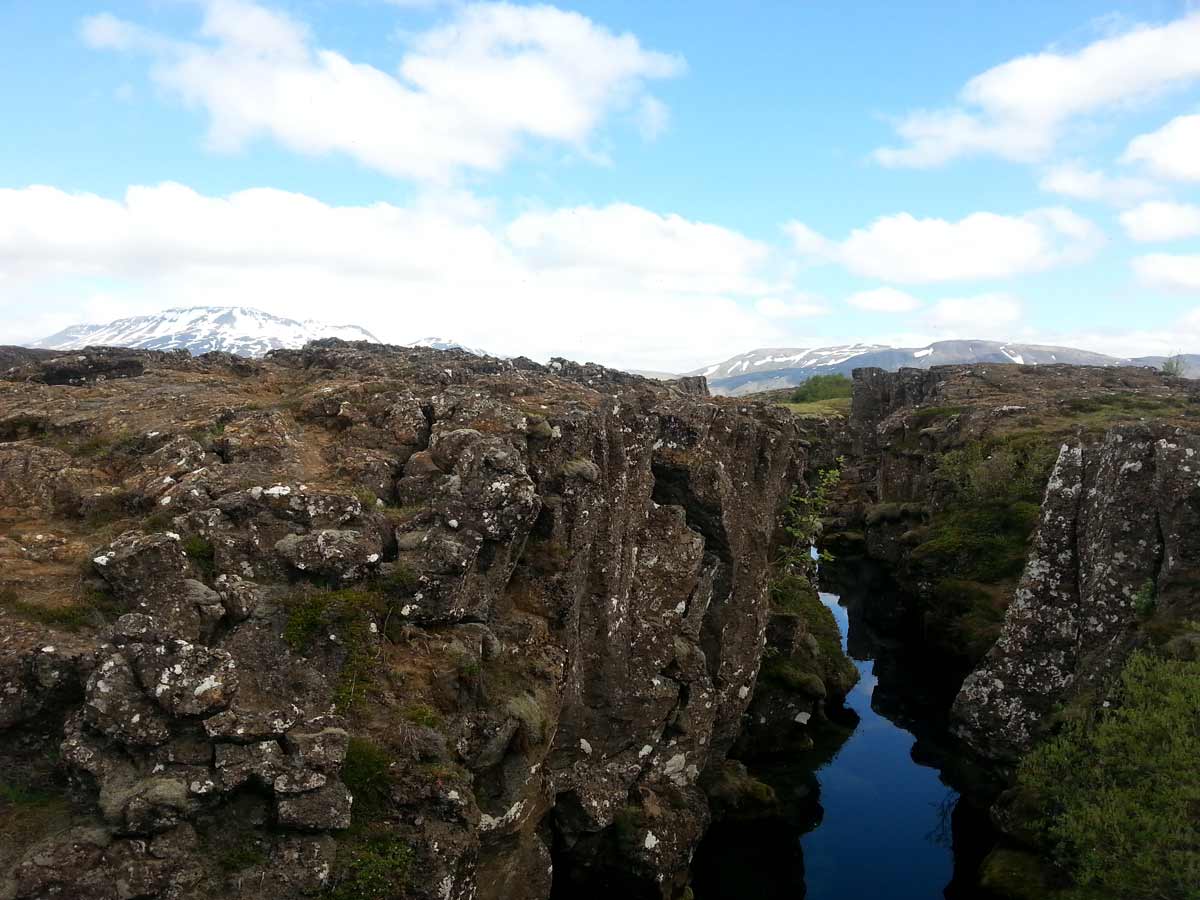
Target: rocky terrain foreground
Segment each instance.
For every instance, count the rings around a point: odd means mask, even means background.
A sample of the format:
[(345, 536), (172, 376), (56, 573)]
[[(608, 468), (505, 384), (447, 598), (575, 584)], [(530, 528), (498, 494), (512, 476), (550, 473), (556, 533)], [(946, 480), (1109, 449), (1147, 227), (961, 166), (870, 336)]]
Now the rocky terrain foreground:
[[(91, 349), (71, 354), (0, 349), (0, 894), (4, 898), (545, 898), (557, 880), (605, 878), (643, 896), (670, 896), (684, 885), (690, 857), (711, 816), (704, 788), (730, 774), (725, 756), (741, 733), (770, 631), (773, 655), (817, 673), (831, 670), (802, 616), (772, 613), (767, 568), (781, 508), (808, 468), (808, 445), (801, 421), (771, 406), (708, 399), (702, 378), (662, 384), (596, 367), (321, 341), (256, 362), (220, 354)], [(766, 703), (756, 721), (802, 732), (841, 685)]]

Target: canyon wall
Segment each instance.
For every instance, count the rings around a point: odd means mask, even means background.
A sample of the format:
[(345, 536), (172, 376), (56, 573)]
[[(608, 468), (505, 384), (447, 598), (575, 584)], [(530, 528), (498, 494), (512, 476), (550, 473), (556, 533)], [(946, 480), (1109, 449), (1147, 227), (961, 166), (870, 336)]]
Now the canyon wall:
[[(554, 879), (619, 884), (635, 896), (669, 897), (685, 885), (688, 862), (711, 816), (701, 781), (720, 769), (752, 701), (769, 624), (788, 638), (775, 643), (810, 663), (817, 648), (802, 617), (773, 615), (766, 586), (778, 512), (808, 466), (804, 425), (783, 409), (709, 399), (701, 378), (664, 385), (590, 365), (485, 359), (464, 354), (323, 341), (255, 363), (224, 355), (95, 350), (56, 356), (8, 354), (0, 382), (0, 747), (9, 829), (0, 829), (0, 897), (291, 897), (548, 898)], [(787, 702), (788, 727), (801, 729), (820, 712), (820, 693)]]

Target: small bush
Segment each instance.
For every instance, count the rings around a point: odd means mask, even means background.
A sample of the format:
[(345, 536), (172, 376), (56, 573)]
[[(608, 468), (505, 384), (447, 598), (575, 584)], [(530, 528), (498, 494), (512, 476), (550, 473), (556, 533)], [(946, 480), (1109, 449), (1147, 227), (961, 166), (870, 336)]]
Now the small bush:
[(1161, 372), (1165, 375), (1175, 377), (1184, 377), (1186, 370), (1186, 363), (1182, 356), (1175, 355), (1166, 359), (1161, 368)]
[(426, 704), (412, 704), (405, 709), (404, 714), (405, 719), (417, 725), (436, 730), (442, 726), (441, 716), (433, 708)]
[(1078, 897), (1119, 897), (1125, 900), (1156, 900), (1160, 898), (1200, 898), (1200, 708), (1200, 661), (1163, 660), (1142, 651), (1131, 656), (1122, 673), (1117, 706), (1100, 712), (1093, 721), (1070, 721), (1061, 734), (1037, 747), (1022, 763), (1017, 778), (1041, 813), (1034, 823), (1079, 888)]
[(790, 396), (790, 403), (806, 403), (837, 398), (851, 398), (853, 383), (849, 378), (840, 374), (830, 374), (828, 375), (818, 375), (810, 378), (797, 387)]
[(1157, 607), (1157, 599), (1154, 581), (1148, 579), (1135, 594), (1133, 598), (1133, 603), (1135, 611), (1141, 618), (1146, 619), (1153, 615)]
[(385, 830), (380, 829), (357, 834), (342, 841), (338, 854), (335, 875), (328, 892), (332, 900), (399, 900), (407, 895), (407, 886), (415, 856), (412, 846), (398, 836)]
[(1008, 439), (992, 442), (977, 442), (960, 449), (944, 453), (938, 464), (937, 475), (951, 484), (960, 502), (987, 503), (1040, 502), (1052, 468), (1058, 456), (1058, 445), (1037, 440)]
[(183, 541), (183, 550), (188, 558), (205, 579), (211, 580), (214, 576), (216, 571), (215, 560), (215, 548), (211, 541), (200, 535), (193, 535)]
[(363, 825), (378, 821), (386, 812), (391, 799), (390, 790), (393, 776), (391, 768), (392, 758), (384, 748), (364, 738), (351, 737), (342, 769), (342, 779), (353, 796), (353, 820), (356, 825)]

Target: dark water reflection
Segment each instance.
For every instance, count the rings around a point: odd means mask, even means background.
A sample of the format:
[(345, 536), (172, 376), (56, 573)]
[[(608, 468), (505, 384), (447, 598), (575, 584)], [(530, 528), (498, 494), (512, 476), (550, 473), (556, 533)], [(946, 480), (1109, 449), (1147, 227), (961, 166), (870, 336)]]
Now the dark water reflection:
[[(714, 826), (697, 852), (692, 882), (697, 900), (732, 900), (738, 898), (793, 900), (937, 900), (974, 900), (978, 895), (973, 886), (978, 865), (993, 840), (985, 811), (989, 792), (945, 739), (945, 713), (961, 678), (921, 652), (919, 634), (911, 633), (903, 598), (865, 566), (823, 572), (823, 585), (840, 593), (822, 593), (822, 599), (837, 618), (845, 646), (860, 672), (861, 680), (848, 697), (841, 720), (819, 737), (816, 748), (782, 760), (758, 761), (750, 768), (786, 799), (782, 816), (755, 822), (721, 822)], [(970, 793), (966, 799), (952, 785)]]

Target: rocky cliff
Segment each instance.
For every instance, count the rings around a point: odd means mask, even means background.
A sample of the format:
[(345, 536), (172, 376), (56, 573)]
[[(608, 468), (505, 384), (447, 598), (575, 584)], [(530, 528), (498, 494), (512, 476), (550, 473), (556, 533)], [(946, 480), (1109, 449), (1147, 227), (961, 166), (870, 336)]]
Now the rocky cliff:
[(981, 664), (965, 681), (953, 707), (960, 734), (981, 754), (1012, 761), (1029, 749), (1038, 733), (1054, 722), (1063, 704), (1101, 705), (1108, 699), (1113, 677), (1134, 648), (1165, 637), (1170, 650), (1194, 659), (1199, 645), (1187, 625), (1200, 611), (1200, 429), (1157, 424), (1115, 426), (1097, 440), (1064, 443), (1048, 484), (1030, 556), (998, 641)]
[[(780, 409), (708, 399), (701, 378), (666, 386), (601, 368), (323, 341), (255, 363), (226, 356), (103, 349), (57, 356), (9, 353), (0, 385), (0, 673), (0, 896), (104, 898), (295, 897), (538, 898), (574, 878), (666, 898), (684, 883), (690, 856), (710, 817), (700, 777), (720, 769), (753, 697), (769, 621), (768, 560), (779, 509), (808, 464), (802, 424)], [(775, 643), (811, 662), (818, 648), (795, 617)], [(819, 712), (819, 697), (787, 708), (798, 728)]]
[(1057, 366), (948, 366), (888, 373), (873, 369), (856, 371), (852, 414), (845, 434), (853, 460), (832, 539), (885, 562), (908, 586), (931, 648), (957, 660), (947, 675), (970, 672), (954, 704), (955, 729), (978, 753), (1008, 763), (1015, 760), (1069, 708), (1098, 708), (1107, 700), (1110, 683), (1133, 648), (1151, 643), (1188, 655), (1200, 639), (1191, 627), (1200, 609), (1197, 596), (1200, 422), (1200, 385), (1146, 369)]

